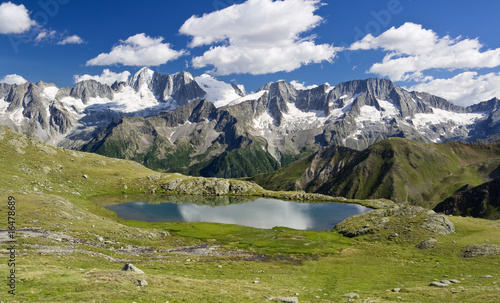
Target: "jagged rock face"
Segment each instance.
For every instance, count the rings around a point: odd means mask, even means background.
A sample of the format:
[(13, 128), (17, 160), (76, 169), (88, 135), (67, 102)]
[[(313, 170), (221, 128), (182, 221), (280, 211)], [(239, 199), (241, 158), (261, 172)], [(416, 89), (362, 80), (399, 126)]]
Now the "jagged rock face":
[(106, 98), (110, 100), (113, 100), (114, 95), (113, 91), (109, 85), (100, 83), (94, 80), (88, 80), (82, 81), (77, 83), (70, 93), (71, 97), (82, 100), (84, 104), (87, 104), (91, 98)]
[(130, 79), (128, 84), (135, 89), (138, 93), (144, 85), (145, 86), (152, 91), (155, 97), (160, 100), (167, 100), (170, 98), (174, 99), (178, 105), (184, 105), (193, 100), (202, 98), (207, 94), (198, 84), (190, 73), (184, 72), (172, 75), (161, 74), (153, 71), (147, 68), (142, 68), (134, 77)]
[(48, 98), (44, 92), (48, 88), (49, 90), (55, 86), (40, 81), (38, 84), (30, 83), (26, 83), (22, 85), (8, 85), (4, 84), (0, 85), (0, 100), (3, 100), (5, 108), (4, 111), (0, 111), (0, 121), (3, 125), (7, 125), (19, 132), (38, 138), (44, 141), (50, 141), (51, 138), (57, 136), (62, 132), (64, 132), (73, 127), (75, 121), (72, 119), (70, 114)]
[(500, 140), (500, 100), (496, 98), (491, 99), (491, 100), (470, 106), (466, 110), (473, 113), (485, 113), (486, 117), (474, 125), (474, 127), (471, 132), (471, 136), (475, 138), (480, 142), (495, 142)]
[[(9, 126), (17, 131), (36, 137), (45, 142), (71, 148), (77, 148), (88, 142), (95, 135), (116, 119), (132, 116), (146, 116), (157, 115), (166, 110), (170, 110), (206, 96), (206, 92), (200, 87), (191, 74), (184, 72), (173, 75), (165, 75), (143, 68), (127, 82), (117, 82), (110, 86), (93, 80), (80, 81), (72, 88), (58, 88), (53, 85), (41, 81), (37, 84), (29, 83), (22, 85), (0, 84), (0, 123)], [(241, 90), (236, 86), (231, 87), (238, 94), (242, 95)]]

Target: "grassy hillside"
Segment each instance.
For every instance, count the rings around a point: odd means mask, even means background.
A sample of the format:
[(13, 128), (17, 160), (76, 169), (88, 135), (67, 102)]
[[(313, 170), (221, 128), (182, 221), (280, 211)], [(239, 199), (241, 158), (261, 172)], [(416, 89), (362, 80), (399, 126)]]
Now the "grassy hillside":
[[(176, 174), (159, 174), (130, 161), (112, 159), (101, 156), (50, 147), (0, 127), (0, 220), (4, 222), (0, 232), (0, 273), (6, 277), (11, 269), (8, 265), (7, 203), (9, 195), (16, 198), (16, 297), (8, 295), (7, 282), (0, 283), (0, 299), (4, 302), (263, 302), (267, 300), (278, 302), (278, 297), (297, 297), (300, 302), (485, 302), (500, 302), (500, 275), (495, 267), (500, 261), (500, 256), (465, 258), (459, 256), (463, 248), (471, 244), (485, 244), (500, 245), (500, 222), (469, 218), (450, 217), (456, 228), (455, 234), (442, 235), (418, 228), (422, 222), (410, 217), (391, 221), (386, 229), (354, 238), (344, 237), (335, 230), (322, 232), (301, 231), (278, 227), (267, 230), (230, 225), (202, 223), (151, 223), (123, 220), (91, 199), (94, 195), (117, 193), (136, 193), (162, 189), (165, 184), (196, 182), (200, 179)], [(431, 281), (456, 278), (461, 283), (442, 288), (428, 286)], [(435, 248), (427, 250), (416, 249), (415, 245), (430, 237), (437, 238)], [(142, 270), (144, 274), (120, 271), (127, 261)], [(259, 190), (256, 186), (250, 187), (254, 194), (285, 195)], [(355, 292), (360, 299), (348, 299), (345, 294)], [(145, 280), (149, 285), (137, 286), (137, 280)], [(489, 274), (492, 278), (479, 278)], [(390, 291), (400, 287), (400, 292)], [(107, 203), (114, 203), (111, 197)]]
[(247, 147), (224, 152), (207, 163), (205, 162), (192, 166), (189, 172), (194, 175), (198, 175), (208, 177), (233, 178), (240, 178), (274, 171), (279, 168), (279, 164), (270, 154), (258, 147)]
[(500, 164), (500, 144), (480, 145), (471, 145), (453, 142), (441, 144), (426, 144), (399, 138), (391, 138), (360, 152), (332, 147), (321, 151), (309, 157), (301, 159), (278, 171), (267, 175), (256, 176), (253, 180), (268, 189), (304, 190), (349, 198), (365, 199), (370, 198), (384, 198), (428, 207), (432, 207), (451, 195), (457, 190), (467, 184), (476, 186), (491, 179), (490, 175)]

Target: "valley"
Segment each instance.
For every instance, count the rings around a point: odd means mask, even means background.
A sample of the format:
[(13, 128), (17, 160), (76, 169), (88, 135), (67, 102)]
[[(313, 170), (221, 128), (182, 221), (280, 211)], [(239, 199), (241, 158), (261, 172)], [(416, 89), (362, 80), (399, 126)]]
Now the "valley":
[[(7, 228), (0, 231), (0, 244), (16, 246), (16, 299), (10, 302), (261, 302), (416, 302), (452, 301), (461, 302), (498, 302), (498, 272), (492, 266), (499, 262), (500, 242), (499, 209), (496, 193), (500, 155), (496, 99), (465, 108), (428, 94), (407, 91), (387, 80), (369, 79), (303, 89), (283, 81), (266, 84), (257, 92), (246, 94), (243, 87), (228, 84), (206, 75), (196, 77), (184, 72), (173, 75), (163, 75), (144, 68), (126, 82), (105, 85), (89, 79), (63, 90), (49, 84), (0, 85), (1, 112), (0, 143), (0, 201), (16, 198), (16, 240), (9, 239)], [(323, 232), (275, 226), (255, 228), (231, 224), (199, 222), (150, 222), (131, 220), (142, 217), (137, 210), (128, 221), (109, 209), (121, 203), (116, 194), (159, 213), (155, 206), (167, 195), (180, 206), (187, 196), (198, 196), (208, 216), (219, 198), (229, 205), (248, 199), (264, 198), (307, 203), (339, 202), (363, 205), (374, 210), (344, 219), (340, 224)], [(294, 220), (294, 213), (289, 211), (290, 202), (280, 202), (287, 204), (280, 222)], [(0, 270), (7, 272), (9, 255), (1, 254)], [(130, 262), (138, 271), (122, 271)], [(150, 205), (138, 203), (144, 196)], [(277, 215), (269, 210), (263, 217)], [(242, 217), (253, 212), (242, 210)], [(6, 292), (8, 286), (1, 285), (0, 290)]]

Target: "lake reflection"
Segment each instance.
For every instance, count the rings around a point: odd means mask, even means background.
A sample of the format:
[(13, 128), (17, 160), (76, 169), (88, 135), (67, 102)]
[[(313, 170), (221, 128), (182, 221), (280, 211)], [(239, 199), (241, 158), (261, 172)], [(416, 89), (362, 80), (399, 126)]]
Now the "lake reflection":
[[(130, 202), (107, 206), (106, 208), (115, 211), (121, 218), (141, 221), (154, 222), (206, 222), (234, 224), (258, 228), (269, 229), (276, 226), (280, 226), (303, 230), (313, 230), (318, 231), (329, 230), (346, 218), (358, 214), (363, 213), (371, 209), (355, 204), (323, 203), (301, 203), (262, 198), (258, 198), (251, 201), (238, 199), (230, 202), (239, 203), (226, 205), (228, 201), (211, 201), (207, 201), (210, 205), (203, 205), (183, 202), (179, 201), (179, 197), (163, 197), (165, 203)], [(195, 197), (203, 201), (207, 197)]]

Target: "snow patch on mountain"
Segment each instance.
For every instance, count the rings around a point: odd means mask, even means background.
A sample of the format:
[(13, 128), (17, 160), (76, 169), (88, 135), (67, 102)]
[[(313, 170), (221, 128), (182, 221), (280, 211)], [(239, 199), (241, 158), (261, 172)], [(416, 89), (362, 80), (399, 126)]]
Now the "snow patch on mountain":
[(5, 99), (4, 98), (0, 98), (0, 112), (2, 113), (6, 111), (9, 106), (9, 103), (5, 101)]
[(395, 105), (394, 104), (392, 100), (386, 101), (377, 99), (378, 102), (383, 111), (383, 115), (387, 117), (391, 117), (398, 116), (400, 113), (400, 109)]
[(195, 80), (203, 90), (207, 93), (205, 99), (213, 103), (218, 108), (229, 104), (233, 101), (242, 97), (236, 92), (235, 88), (231, 85), (222, 81), (220, 81), (211, 76), (207, 74), (200, 75), (202, 76), (195, 77)]
[(106, 98), (91, 98), (85, 105), (80, 98), (66, 97), (62, 99), (62, 103), (75, 111), (77, 114), (82, 115), (89, 110), (93, 112), (105, 110), (110, 110), (115, 112), (131, 114), (136, 113), (144, 115), (158, 113), (165, 110), (172, 110), (178, 106), (176, 102), (170, 99), (165, 102), (160, 102), (156, 99), (151, 91), (147, 89), (145, 84), (137, 94), (131, 86), (123, 87), (121, 91), (114, 94), (113, 101)]
[[(328, 118), (334, 120), (343, 118), (347, 112), (349, 112), (351, 109), (355, 99), (362, 94), (360, 92), (359, 94), (355, 94), (353, 97), (346, 101), (345, 102), (343, 107), (341, 108), (336, 108), (331, 110)], [(340, 99), (345, 99), (349, 97), (346, 95), (344, 95), (339, 98)], [(332, 106), (334, 102), (333, 101), (328, 105)]]
[(420, 130), (428, 127), (434, 125), (441, 123), (450, 123), (457, 126), (461, 125), (466, 126), (473, 124), (478, 119), (482, 118), (486, 114), (478, 113), (458, 113), (442, 110), (443, 109), (432, 108), (433, 113), (421, 113), (415, 114), (415, 116), (412, 120), (414, 125)]
[(379, 110), (374, 106), (365, 105), (360, 108), (360, 112), (359, 116), (355, 118), (357, 124), (361, 125), (365, 122), (376, 123), (380, 123), (388, 119), (396, 117), (399, 115), (399, 110), (392, 102), (383, 100), (377, 100), (382, 110)]
[(43, 92), (44, 96), (48, 98), (50, 100), (54, 100), (59, 90), (58, 88), (54, 86), (52, 86), (44, 88)]
[(313, 128), (320, 127), (324, 124), (327, 119), (323, 111), (313, 111), (305, 112), (299, 109), (292, 103), (287, 104), (288, 109), (288, 113), (283, 113), (283, 119), (280, 125), (288, 130), (295, 131), (301, 129), (308, 129)]
[(266, 90), (260, 90), (262, 91), (257, 91), (259, 92), (249, 94), (243, 97), (239, 97), (239, 98), (230, 102), (229, 105), (234, 105), (247, 101), (253, 100), (257, 100), (261, 98), (266, 92), (269, 92)]
[(254, 126), (253, 124), (254, 129), (258, 130), (262, 136), (266, 136), (266, 133), (272, 133), (271, 128), (272, 130), (273, 124), (273, 119), (272, 117), (267, 110), (263, 113), (263, 114), (254, 119)]

